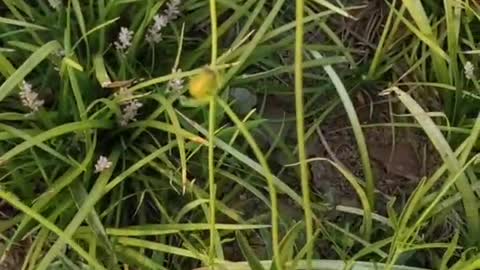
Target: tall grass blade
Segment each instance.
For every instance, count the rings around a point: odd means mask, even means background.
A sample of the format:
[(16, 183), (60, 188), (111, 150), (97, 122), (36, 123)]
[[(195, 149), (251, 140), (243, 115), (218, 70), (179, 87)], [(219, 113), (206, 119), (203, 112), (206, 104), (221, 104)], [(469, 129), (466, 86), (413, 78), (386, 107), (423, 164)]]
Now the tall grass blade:
[[(331, 66), (327, 65), (324, 69), (334, 85), (341, 100), (350, 121), (359, 151), (363, 167), (363, 171), (366, 179), (366, 192), (371, 209), (375, 209), (375, 181), (370, 162), (367, 146), (360, 122), (356, 113), (355, 108), (344, 85), (335, 71)], [(324, 58), (318, 51), (310, 51), (314, 58), (319, 59)], [(366, 228), (367, 237), (368, 239), (371, 228)]]

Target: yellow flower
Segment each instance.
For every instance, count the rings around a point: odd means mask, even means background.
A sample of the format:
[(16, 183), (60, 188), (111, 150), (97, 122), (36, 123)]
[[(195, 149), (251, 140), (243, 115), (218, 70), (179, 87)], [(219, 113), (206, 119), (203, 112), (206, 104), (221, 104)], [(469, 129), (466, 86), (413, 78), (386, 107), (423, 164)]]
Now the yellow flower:
[(205, 67), (199, 74), (190, 79), (189, 86), (189, 90), (190, 94), (194, 99), (199, 100), (203, 100), (215, 94), (218, 86), (218, 81), (217, 75), (211, 68)]

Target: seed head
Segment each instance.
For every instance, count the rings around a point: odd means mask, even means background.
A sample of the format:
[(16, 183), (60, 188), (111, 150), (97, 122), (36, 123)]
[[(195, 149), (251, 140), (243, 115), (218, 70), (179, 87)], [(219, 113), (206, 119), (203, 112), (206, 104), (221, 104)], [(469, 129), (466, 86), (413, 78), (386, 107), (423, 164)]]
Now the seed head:
[(37, 92), (36, 92), (32, 90), (32, 86), (31, 84), (24, 81), (23, 81), (19, 95), (23, 105), (28, 108), (33, 112), (34, 112), (38, 111), (40, 107), (44, 105), (44, 100), (40, 99)]
[(122, 111), (122, 115), (120, 121), (119, 119), (119, 124), (122, 126), (126, 126), (129, 122), (133, 122), (136, 121), (136, 117), (138, 113), (139, 107), (140, 109), (143, 105), (143, 104), (137, 100), (131, 100), (123, 107)]
[(104, 156), (100, 156), (95, 165), (95, 173), (99, 173), (104, 171), (112, 166), (112, 162), (108, 160), (108, 158)]
[(182, 0), (172, 0), (167, 3), (167, 9), (164, 10), (164, 14), (158, 14), (153, 17), (154, 22), (152, 25), (147, 31), (145, 38), (149, 43), (158, 43), (163, 40), (162, 34), (161, 32), (164, 27), (170, 22), (178, 18), (180, 14), (179, 6)]
[(181, 0), (171, 0), (171, 1), (167, 3), (167, 10), (166, 8), (165, 13), (171, 21), (177, 19), (180, 14), (179, 5), (181, 4)]
[(167, 25), (169, 21), (169, 18), (165, 15), (158, 15), (158, 14), (154, 16), (154, 23), (148, 30), (146, 36), (146, 40), (151, 43), (158, 43), (163, 40), (161, 30)]
[(120, 51), (124, 52), (125, 51), (132, 45), (131, 42), (132, 41), (134, 32), (125, 27), (121, 27), (121, 29), (118, 35), (118, 37), (117, 41), (114, 42), (114, 44), (117, 50)]
[(465, 64), (464, 69), (465, 77), (470, 80), (473, 79), (474, 75), (475, 68), (473, 64), (469, 61), (468, 60)]

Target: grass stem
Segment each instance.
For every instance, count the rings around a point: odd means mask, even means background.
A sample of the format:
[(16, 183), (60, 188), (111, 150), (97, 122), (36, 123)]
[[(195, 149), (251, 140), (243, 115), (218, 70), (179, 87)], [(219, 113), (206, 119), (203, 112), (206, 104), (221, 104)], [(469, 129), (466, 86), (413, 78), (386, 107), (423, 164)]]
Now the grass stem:
[[(209, 141), (208, 148), (208, 169), (209, 191), (209, 209), (210, 211), (209, 216), (210, 232), (209, 255), (209, 265), (210, 269), (214, 269), (216, 234), (216, 226), (215, 213), (216, 208), (215, 204), (216, 200), (215, 174), (214, 151), (214, 147), (215, 119), (216, 115), (215, 90), (209, 102), (209, 124), (208, 137)], [(215, 69), (217, 58), (217, 40), (218, 38), (217, 27), (216, 0), (210, 0), (210, 14), (212, 38), (211, 39), (211, 67)]]
[(310, 202), (309, 175), (306, 159), (306, 154), (304, 132), (304, 117), (303, 82), (303, 44), (304, 26), (303, 22), (304, 12), (304, 0), (296, 0), (296, 31), (295, 54), (295, 97), (296, 119), (298, 151), (298, 155), (300, 167), (300, 173), (303, 201), (303, 209), (305, 214), (306, 236), (306, 241), (310, 245), (307, 249), (307, 269), (311, 269), (311, 263), (313, 252), (313, 240), (313, 227), (312, 212)]

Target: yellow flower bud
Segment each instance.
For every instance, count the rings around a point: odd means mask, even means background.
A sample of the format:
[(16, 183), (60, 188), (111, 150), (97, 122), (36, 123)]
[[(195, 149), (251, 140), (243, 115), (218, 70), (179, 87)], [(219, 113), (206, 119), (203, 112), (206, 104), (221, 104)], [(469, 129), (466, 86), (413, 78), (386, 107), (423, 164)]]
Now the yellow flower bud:
[(212, 69), (206, 67), (198, 74), (190, 79), (189, 86), (189, 90), (190, 94), (194, 99), (201, 100), (208, 98), (210, 96), (215, 94), (218, 86), (217, 75)]

